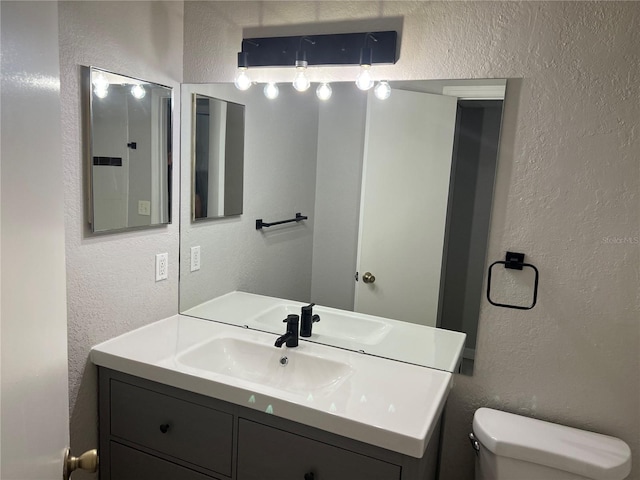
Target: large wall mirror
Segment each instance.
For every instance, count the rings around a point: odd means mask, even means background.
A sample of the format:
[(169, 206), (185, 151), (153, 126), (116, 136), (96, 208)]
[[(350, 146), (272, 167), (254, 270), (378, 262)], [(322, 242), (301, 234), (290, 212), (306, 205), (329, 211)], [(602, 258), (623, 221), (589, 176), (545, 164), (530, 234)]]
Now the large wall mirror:
[[(486, 256), (488, 234), (506, 83), (505, 79), (391, 82), (391, 97), (381, 101), (371, 92), (361, 92), (350, 82), (332, 84), (333, 93), (329, 101), (319, 101), (312, 89), (302, 94), (283, 84), (276, 100), (266, 99), (260, 86), (241, 93), (231, 84), (182, 85), (182, 105), (190, 105), (195, 94), (245, 105), (244, 215), (208, 223), (192, 222), (191, 166), (183, 161), (181, 219), (181, 250), (180, 313), (233, 324), (232, 315), (207, 314), (212, 299), (237, 291), (305, 302), (398, 320), (427, 329), (436, 328), (466, 332), (465, 372), (472, 370)], [(191, 112), (183, 108), (182, 158), (190, 158)], [(294, 217), (299, 212), (308, 219), (256, 231), (256, 219), (275, 221)], [(200, 246), (200, 269), (190, 269), (190, 248)], [(254, 327), (277, 334), (284, 333), (281, 323)], [(433, 367), (427, 354), (423, 360), (396, 358)], [(393, 356), (367, 345), (366, 354)], [(325, 339), (321, 341), (345, 348), (362, 348)], [(438, 346), (424, 345), (424, 351)], [(398, 338), (399, 343), (413, 340)]]
[(172, 88), (90, 67), (83, 67), (83, 94), (87, 112), (85, 126), (88, 204), (88, 220), (94, 233), (100, 233), (167, 224), (171, 222), (171, 185), (172, 151), (171, 138)]

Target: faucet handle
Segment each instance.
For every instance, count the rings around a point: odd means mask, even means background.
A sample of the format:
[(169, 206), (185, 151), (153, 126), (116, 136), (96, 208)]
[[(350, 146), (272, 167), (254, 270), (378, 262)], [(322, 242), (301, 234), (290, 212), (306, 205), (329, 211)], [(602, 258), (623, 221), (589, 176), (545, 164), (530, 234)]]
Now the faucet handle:
[(300, 315), (293, 314), (289, 314), (287, 318), (282, 321), (283, 323), (287, 323), (289, 325), (298, 325), (300, 317), (298, 316)]

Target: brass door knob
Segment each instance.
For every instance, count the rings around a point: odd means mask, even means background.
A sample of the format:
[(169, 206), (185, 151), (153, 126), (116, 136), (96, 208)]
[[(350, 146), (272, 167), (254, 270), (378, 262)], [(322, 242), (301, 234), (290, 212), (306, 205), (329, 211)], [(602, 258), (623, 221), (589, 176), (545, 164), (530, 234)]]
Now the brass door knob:
[(371, 272), (367, 272), (365, 273), (364, 273), (362, 278), (363, 282), (368, 284), (376, 282), (375, 281), (375, 277)]
[(97, 472), (98, 468), (98, 455), (96, 449), (90, 450), (84, 453), (79, 457), (72, 456), (68, 447), (65, 452), (63, 464), (63, 480), (69, 480), (70, 477), (73, 471), (80, 469), (92, 473)]

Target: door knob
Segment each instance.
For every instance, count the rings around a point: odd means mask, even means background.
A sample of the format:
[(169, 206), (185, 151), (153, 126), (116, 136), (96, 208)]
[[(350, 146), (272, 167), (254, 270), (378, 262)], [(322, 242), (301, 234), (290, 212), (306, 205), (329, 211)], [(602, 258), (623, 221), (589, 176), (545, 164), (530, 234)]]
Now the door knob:
[(72, 456), (68, 447), (65, 451), (63, 463), (63, 479), (68, 480), (73, 472), (76, 470), (84, 470), (88, 472), (94, 473), (98, 471), (98, 457), (97, 450), (95, 449), (87, 451), (79, 457)]
[(364, 273), (362, 278), (364, 283), (370, 284), (375, 282), (375, 277), (371, 272), (368, 272)]

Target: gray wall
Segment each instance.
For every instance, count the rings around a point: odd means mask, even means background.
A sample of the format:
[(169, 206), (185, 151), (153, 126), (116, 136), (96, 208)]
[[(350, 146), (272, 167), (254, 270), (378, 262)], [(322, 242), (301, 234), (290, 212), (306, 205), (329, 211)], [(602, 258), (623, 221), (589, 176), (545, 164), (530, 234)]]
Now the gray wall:
[[(281, 85), (281, 96), (275, 101), (265, 99), (261, 89), (256, 87), (247, 92), (238, 92), (233, 85), (189, 85), (182, 88), (189, 103), (193, 92), (245, 104), (246, 130), (244, 180), (244, 215), (190, 223), (191, 162), (182, 162), (183, 222), (181, 233), (181, 257), (189, 260), (191, 246), (201, 246), (201, 271), (190, 272), (190, 261), (181, 263), (181, 311), (232, 290), (240, 290), (302, 301), (311, 301), (339, 308), (353, 309), (354, 284), (366, 102), (366, 95), (353, 95), (353, 85), (335, 85), (331, 105), (321, 105), (312, 93), (300, 95), (289, 86)], [(298, 211), (310, 218), (303, 223), (255, 231), (255, 218), (274, 221), (293, 217)], [(182, 158), (189, 158), (191, 113), (185, 109), (183, 119)]]
[[(478, 158), (478, 170), (475, 187), (474, 216), (471, 236), (469, 257), (471, 260), (466, 279), (465, 295), (466, 299), (483, 298), (482, 279), (486, 273), (483, 262), (488, 242), (488, 235), (491, 213), (491, 203), (488, 199), (492, 198), (495, 176), (497, 159), (495, 147), (499, 140), (502, 108), (492, 108), (484, 111), (482, 122), (482, 138), (488, 141), (482, 141)], [(467, 333), (469, 340), (472, 340), (466, 344), (475, 347), (480, 306), (472, 301), (465, 301), (462, 325), (461, 330)], [(528, 287), (527, 292), (532, 291)]]
[[(178, 254), (179, 242), (178, 207), (178, 168), (173, 171), (173, 224), (134, 232), (93, 236), (89, 233), (84, 214), (84, 192), (80, 90), (80, 65), (89, 65), (173, 87), (174, 91), (173, 143), (174, 147), (173, 165), (179, 164), (179, 85), (182, 80), (183, 2), (138, 2), (61, 2), (59, 6), (62, 121), (62, 142), (64, 170), (66, 255), (67, 280), (71, 447), (73, 452), (81, 452), (97, 446), (97, 423), (96, 372), (88, 357), (91, 346), (150, 322), (176, 314), (178, 310)], [(155, 283), (155, 253), (169, 253), (169, 280)], [(93, 476), (78, 474), (79, 479)]]
[(326, 105), (319, 102), (319, 118), (316, 191), (311, 296), (310, 301), (332, 307), (353, 310), (355, 285), (354, 278), (357, 254), (358, 226), (366, 113), (366, 95), (354, 95), (354, 85), (334, 85), (332, 97)]
[(131, 95), (127, 95), (127, 104), (128, 110), (127, 117), (129, 126), (127, 139), (137, 142), (137, 149), (128, 149), (129, 167), (128, 226), (139, 226), (150, 225), (151, 216), (138, 215), (139, 201), (151, 201), (152, 141), (152, 126), (151, 115), (153, 98), (149, 88), (147, 94), (141, 99), (135, 99)]
[[(508, 87), (487, 261), (502, 259), (506, 250), (522, 251), (542, 271), (538, 305), (531, 312), (506, 310), (482, 302), (474, 377), (457, 377), (447, 408), (442, 479), (472, 478), (473, 456), (466, 437), (475, 408), (490, 406), (618, 436), (630, 444), (636, 457), (640, 452), (640, 385), (638, 276), (640, 219), (637, 120), (639, 116), (640, 64), (634, 61), (640, 48), (640, 3), (633, 2), (370, 2), (188, 2), (185, 6), (185, 81), (190, 82), (230, 82), (234, 75), (236, 55), (245, 28), (255, 35), (270, 29), (280, 35), (299, 33), (304, 23), (308, 34), (349, 29), (349, 21), (365, 19), (371, 28), (386, 28), (385, 19), (403, 18), (400, 59), (395, 66), (375, 67), (379, 78), (395, 79), (497, 77), (513, 78)], [(288, 81), (291, 73), (288, 69), (261, 69), (254, 74), (256, 80)], [(331, 68), (331, 78), (345, 80), (355, 77), (356, 68)], [(640, 468), (636, 461), (630, 479), (640, 479)], [(313, 80), (320, 80), (321, 70), (316, 70)]]
[[(181, 233), (181, 286), (180, 310), (184, 310), (233, 290), (239, 290), (306, 302), (311, 292), (311, 262), (313, 245), (318, 119), (317, 103), (297, 94), (291, 89), (282, 89), (275, 108), (273, 101), (265, 98), (260, 88), (254, 88), (246, 92), (240, 92), (232, 85), (200, 85), (183, 87), (183, 98), (190, 98), (193, 92), (246, 105), (245, 116), (244, 195), (244, 210), (241, 216), (204, 220), (192, 223), (190, 201), (182, 202), (181, 209), (183, 223)], [(186, 109), (182, 117), (183, 139), (181, 181), (182, 197), (188, 199), (191, 194), (191, 164), (188, 140), (192, 115)], [(255, 220), (261, 218), (267, 222), (294, 218), (296, 211), (309, 216), (309, 221), (255, 230)], [(201, 271), (190, 272), (190, 250), (192, 246), (201, 246)]]
[(125, 228), (128, 223), (129, 208), (128, 204), (129, 200), (130, 165), (128, 147), (122, 139), (128, 139), (128, 123), (122, 120), (128, 118), (127, 94), (125, 88), (114, 84), (110, 89), (106, 101), (96, 100), (92, 103), (92, 129), (91, 156), (121, 157), (122, 161), (122, 166), (93, 166), (91, 170), (92, 194), (92, 214), (93, 228), (98, 231)]
[[(494, 185), (502, 111), (501, 102), (493, 102), (490, 108), (485, 101), (474, 106), (464, 102), (466, 106), (458, 106), (457, 138), (455, 142), (448, 216), (444, 282), (441, 288), (442, 301), (438, 314), (441, 328), (466, 332), (465, 348), (475, 350), (480, 304), (483, 297), (482, 286), (485, 270), (485, 259)], [(527, 286), (527, 305), (531, 296), (529, 284)]]
[[(92, 170), (92, 186), (95, 230), (99, 231), (149, 225), (152, 216), (138, 214), (140, 200), (151, 201), (151, 126), (152, 96), (151, 92), (141, 99), (133, 99), (128, 85), (110, 85), (108, 97), (102, 100), (94, 98), (92, 105), (92, 156), (121, 157), (122, 166), (94, 166)], [(126, 141), (136, 141), (137, 149), (129, 149)]]

